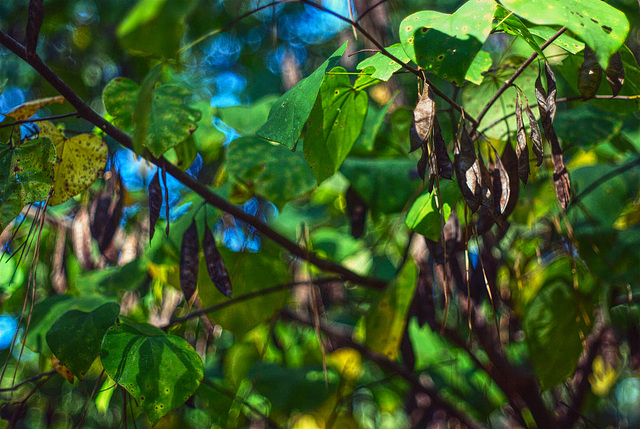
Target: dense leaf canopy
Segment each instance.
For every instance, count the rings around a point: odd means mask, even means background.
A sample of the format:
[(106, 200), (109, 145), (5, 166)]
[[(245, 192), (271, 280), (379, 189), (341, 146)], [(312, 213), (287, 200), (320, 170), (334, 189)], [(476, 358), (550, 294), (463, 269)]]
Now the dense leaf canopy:
[(316, 428), (527, 427), (637, 427), (640, 423), (640, 89), (638, 3), (619, 0), (388, 0), (199, 1), (195, 0), (33, 0), (0, 4), (0, 427)]

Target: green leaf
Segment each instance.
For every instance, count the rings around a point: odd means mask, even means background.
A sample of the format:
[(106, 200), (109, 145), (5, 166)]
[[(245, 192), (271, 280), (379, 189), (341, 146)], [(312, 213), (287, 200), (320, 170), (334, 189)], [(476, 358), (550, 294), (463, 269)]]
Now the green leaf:
[(511, 12), (499, 5), (496, 11), (495, 18), (501, 24), (497, 27), (502, 29), (509, 34), (514, 35), (524, 40), (540, 57), (546, 61), (546, 58), (535, 39), (532, 35), (527, 26), (524, 25), (520, 19)]
[(92, 311), (110, 301), (100, 296), (92, 295), (85, 295), (77, 297), (73, 297), (68, 295), (57, 295), (44, 299), (35, 305), (31, 317), (31, 321), (25, 344), (28, 347), (35, 352), (45, 354), (50, 352), (45, 336), (49, 330), (60, 316), (71, 310)]
[(0, 232), (18, 215), (25, 205), (47, 199), (53, 182), (56, 153), (55, 147), (49, 138), (40, 138), (31, 140), (18, 145), (6, 145), (0, 142)]
[(492, 64), (492, 60), (491, 56), (488, 52), (484, 51), (479, 51), (468, 69), (464, 79), (477, 85), (481, 84), (484, 78), (484, 73), (490, 69)]
[[(288, 264), (280, 256), (279, 250), (275, 248), (269, 242), (263, 242), (261, 251), (257, 253), (240, 252), (236, 253), (223, 248), (219, 249), (233, 285), (232, 298), (238, 297), (270, 287), (287, 283), (290, 277)], [(271, 319), (286, 302), (286, 291), (284, 290), (251, 299), (207, 314), (213, 322), (234, 333), (236, 337), (240, 337), (264, 321)], [(198, 282), (198, 295), (202, 302), (203, 307), (209, 307), (229, 300), (220, 293), (211, 280), (206, 269), (204, 258), (200, 259)]]
[(368, 106), (367, 115), (363, 127), (362, 132), (352, 149), (351, 154), (356, 154), (371, 155), (371, 153), (374, 149), (374, 145), (378, 134), (395, 96), (381, 108), (378, 108), (373, 105)]
[(185, 20), (197, 3), (193, 0), (140, 0), (129, 12), (119, 25), (116, 32), (118, 38), (123, 47), (135, 54), (145, 56), (150, 55), (156, 57), (174, 58), (179, 48), (181, 39), (186, 29)]
[[(434, 241), (439, 241), (442, 229), (444, 225), (441, 222), (440, 210), (438, 208), (438, 199), (437, 186), (430, 192), (426, 192), (417, 198), (409, 210), (405, 222), (408, 227), (414, 231)], [(462, 195), (457, 185), (454, 181), (446, 180), (439, 181), (439, 190), (443, 208), (442, 213), (442, 222), (446, 223), (455, 205), (460, 199)]]
[[(498, 124), (483, 132), (490, 138), (503, 139), (508, 130), (514, 134), (517, 128), (516, 120), (513, 114), (515, 110), (516, 90), (512, 85), (504, 92), (487, 112), (482, 122), (484, 126), (498, 121)], [(487, 102), (509, 77), (513, 74), (513, 70), (500, 70), (495, 73), (486, 74), (483, 82), (480, 86), (468, 85), (462, 90), (462, 102), (466, 113), (473, 117), (477, 116), (482, 110)], [(530, 103), (535, 103), (534, 83), (537, 76), (537, 67), (528, 67), (518, 78), (518, 87), (523, 90)], [(533, 110), (537, 115), (537, 109)]]
[[(342, 164), (361, 132), (366, 116), (368, 105), (368, 97), (366, 92), (355, 89), (351, 84), (348, 76), (344, 74), (328, 74), (321, 87), (318, 98), (309, 118), (304, 145), (304, 154), (317, 179), (318, 184), (334, 174)], [(345, 69), (339, 67), (332, 69), (332, 73), (346, 73)]]
[[(363, 70), (369, 67), (373, 67), (374, 71), (371, 75), (374, 78), (384, 81), (388, 81), (394, 73), (402, 68), (400, 64), (379, 52), (361, 62), (355, 67), (359, 70)], [(386, 48), (387, 51), (403, 62), (407, 63), (410, 59), (405, 52), (401, 44), (397, 43)]]
[(303, 412), (316, 409), (331, 395), (338, 389), (339, 378), (333, 370), (327, 370), (328, 385), (325, 381), (325, 375), (321, 365), (306, 366), (295, 368), (287, 367), (271, 363), (263, 363), (259, 362), (248, 374), (249, 379), (256, 379), (255, 387), (257, 391), (268, 398), (273, 409), (283, 413), (286, 417), (292, 412)]
[(371, 211), (376, 214), (381, 213), (388, 214), (401, 212), (420, 184), (420, 179), (411, 179), (410, 173), (416, 162), (406, 159), (387, 159), (353, 158), (349, 157), (343, 164), (340, 171), (347, 178), (358, 193), (366, 202)]
[(144, 147), (149, 125), (149, 115), (151, 111), (153, 92), (157, 83), (159, 82), (161, 76), (162, 68), (162, 64), (156, 64), (150, 71), (143, 80), (138, 93), (134, 114), (134, 119), (135, 123), (132, 141), (134, 152), (141, 154), (143, 153), (142, 148)]
[[(553, 44), (562, 48), (572, 54), (576, 54), (584, 49), (584, 43), (583, 43), (568, 35), (565, 32), (554, 40)], [(545, 41), (549, 40), (558, 30), (547, 26), (536, 26), (528, 28), (531, 34), (541, 38)]]
[(40, 131), (40, 137), (49, 138), (55, 146), (57, 154), (57, 161), (54, 167), (54, 180), (53, 184), (54, 194), (49, 201), (49, 205), (54, 206), (65, 202), (89, 188), (95, 181), (100, 173), (104, 171), (108, 153), (108, 147), (99, 136), (91, 134), (81, 134), (67, 139), (62, 132), (51, 122), (43, 121), (38, 124)]
[[(543, 271), (544, 284), (526, 308), (523, 321), (523, 326), (532, 361), (542, 388), (548, 389), (560, 383), (572, 374), (582, 351), (581, 333), (585, 336), (589, 333), (583, 319), (583, 313), (591, 317), (592, 305), (580, 290), (574, 291), (570, 258), (563, 258), (555, 261)], [(587, 288), (588, 279), (583, 278), (581, 287)]]
[(100, 352), (100, 347), (104, 334), (115, 322), (120, 311), (120, 306), (115, 303), (106, 303), (90, 312), (86, 312), (78, 310), (71, 310), (60, 316), (46, 334), (46, 341), (55, 356), (75, 375), (80, 378), (84, 375)]
[(282, 144), (290, 149), (294, 150), (299, 137), (313, 107), (326, 72), (335, 66), (339, 61), (346, 49), (346, 42), (337, 50), (317, 69), (309, 76), (301, 81), (280, 97), (271, 109), (268, 120), (256, 133), (259, 137)]
[(490, 33), (497, 4), (494, 0), (469, 0), (451, 15), (433, 11), (420, 11), (405, 18), (400, 25), (399, 34), (402, 45), (406, 53), (414, 62), (427, 71), (462, 86), (467, 72), (475, 56)]
[(275, 145), (255, 137), (246, 137), (234, 140), (228, 147), (226, 159), (226, 166), (228, 174), (272, 202), (279, 208), (292, 199), (307, 193), (316, 186), (315, 176), (307, 164), (300, 152), (292, 152), (279, 145)]
[[(191, 95), (189, 91), (179, 86), (173, 85), (163, 85), (155, 89), (152, 94), (144, 146), (148, 149), (154, 157), (160, 157), (167, 151), (185, 140), (194, 133), (197, 127), (197, 123), (201, 118), (201, 112), (186, 105), (185, 98)], [(131, 133), (137, 125), (134, 120), (140, 89), (136, 83), (126, 78), (116, 78), (107, 84), (103, 93), (103, 101), (107, 112), (115, 117), (114, 124), (126, 131)]]
[(622, 116), (615, 114), (603, 111), (592, 105), (588, 104), (584, 104), (569, 110), (558, 111), (554, 122), (554, 128), (558, 136), (562, 141), (564, 146), (569, 146), (578, 145), (588, 149), (595, 145), (607, 142), (620, 132), (623, 124)]
[(218, 115), (223, 122), (233, 128), (241, 134), (245, 136), (255, 135), (258, 130), (264, 125), (268, 118), (270, 110), (279, 97), (277, 95), (271, 94), (263, 97), (248, 106), (233, 106), (222, 108), (218, 108)]
[(180, 406), (193, 395), (203, 378), (203, 363), (194, 349), (182, 338), (167, 334), (152, 325), (127, 322), (113, 326), (107, 331), (102, 342), (101, 360), (107, 374), (137, 400), (142, 406), (152, 425), (156, 424), (163, 416)]
[(372, 350), (382, 354), (391, 360), (396, 359), (406, 324), (409, 307), (413, 299), (417, 277), (417, 269), (413, 261), (409, 258), (395, 280), (387, 287), (378, 300), (372, 307), (365, 317), (364, 322), (366, 333), (365, 345)]
[(629, 23), (624, 13), (600, 0), (565, 0), (561, 1), (553, 0), (504, 0), (500, 2), (508, 9), (521, 16), (531, 22), (542, 25), (556, 25), (565, 26), (572, 32), (579, 37), (595, 51), (599, 62), (602, 67), (606, 69), (609, 57), (619, 50), (626, 38), (629, 31)]

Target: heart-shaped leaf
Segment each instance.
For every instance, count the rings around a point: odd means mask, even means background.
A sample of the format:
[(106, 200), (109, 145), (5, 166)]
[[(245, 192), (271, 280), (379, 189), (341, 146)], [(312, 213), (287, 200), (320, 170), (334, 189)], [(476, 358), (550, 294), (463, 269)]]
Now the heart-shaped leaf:
[(145, 411), (152, 425), (156, 424), (163, 416), (180, 406), (193, 395), (203, 378), (203, 363), (194, 349), (182, 338), (167, 334), (152, 325), (140, 324), (130, 321), (125, 321), (108, 329), (102, 341), (101, 360), (106, 373), (138, 401)]
[(52, 206), (60, 204), (79, 194), (90, 187), (95, 181), (100, 173), (104, 170), (108, 154), (108, 147), (98, 135), (88, 134), (81, 134), (67, 139), (62, 132), (51, 122), (43, 121), (38, 124), (40, 131), (40, 136), (49, 138), (56, 147), (57, 161), (54, 167), (54, 194), (48, 203)]
[(70, 310), (60, 316), (46, 334), (46, 340), (49, 347), (57, 358), (76, 376), (80, 378), (84, 375), (100, 352), (100, 348), (103, 337), (106, 332), (115, 322), (120, 310), (119, 304), (114, 303), (106, 303), (90, 312), (86, 312), (78, 310)]
[[(145, 146), (155, 157), (159, 157), (167, 151), (187, 139), (197, 129), (197, 123), (201, 117), (201, 112), (188, 106), (185, 102), (185, 98), (192, 94), (188, 90), (176, 85), (163, 85), (152, 91), (151, 98), (151, 104), (148, 110), (149, 114), (146, 124), (146, 137), (143, 141)], [(107, 84), (103, 92), (103, 101), (107, 112), (115, 117), (114, 124), (129, 133), (133, 133), (135, 125), (134, 119), (140, 88), (138, 84), (128, 78), (116, 78)]]
[(408, 57), (425, 70), (462, 86), (465, 80), (465, 76), (476, 55), (491, 31), (495, 11), (498, 5), (494, 0), (469, 0), (454, 13), (450, 15), (432, 11), (420, 11), (405, 18), (400, 25), (399, 34), (402, 45)]

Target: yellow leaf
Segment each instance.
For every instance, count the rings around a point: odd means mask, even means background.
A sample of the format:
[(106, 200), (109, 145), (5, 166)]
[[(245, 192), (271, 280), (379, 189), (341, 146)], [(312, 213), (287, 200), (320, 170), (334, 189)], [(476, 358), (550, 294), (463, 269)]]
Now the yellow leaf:
[(355, 380), (359, 378), (362, 373), (362, 360), (359, 352), (350, 348), (341, 348), (331, 353), (327, 356), (327, 362), (328, 366), (334, 369), (339, 373), (341, 377), (350, 380)]
[(17, 121), (29, 119), (31, 117), (41, 108), (48, 105), (56, 103), (63, 103), (67, 100), (62, 96), (54, 96), (30, 101), (18, 106), (6, 115), (13, 117)]
[(603, 397), (607, 396), (609, 392), (615, 383), (617, 378), (617, 372), (613, 367), (606, 365), (602, 357), (603, 356), (597, 356), (594, 360), (592, 366), (592, 374), (589, 375), (589, 380), (593, 393), (598, 396)]
[(52, 206), (62, 203), (89, 188), (104, 169), (108, 154), (108, 148), (99, 136), (88, 134), (83, 134), (68, 138), (50, 122), (44, 121), (39, 124), (41, 137), (47, 137), (51, 139), (56, 148), (58, 158), (54, 170), (54, 194), (48, 203)]

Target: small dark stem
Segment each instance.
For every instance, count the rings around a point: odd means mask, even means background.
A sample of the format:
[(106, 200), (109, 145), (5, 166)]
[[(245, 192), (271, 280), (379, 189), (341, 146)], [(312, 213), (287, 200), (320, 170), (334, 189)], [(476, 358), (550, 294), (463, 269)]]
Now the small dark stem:
[(22, 381), (14, 385), (13, 387), (5, 388), (0, 389), (0, 392), (8, 392), (16, 390), (22, 386), (26, 384), (40, 379), (41, 378), (50, 376), (55, 374), (56, 372), (53, 368), (52, 370), (45, 372), (37, 374)]
[[(484, 107), (479, 116), (478, 114), (476, 127), (482, 120), (488, 111), (498, 99), (514, 82), (524, 71), (538, 56), (538, 54), (534, 52), (514, 73), (498, 90)], [(567, 30), (567, 27), (562, 27), (540, 47), (542, 51)]]
[(49, 121), (62, 119), (75, 116), (78, 116), (78, 112), (74, 112), (70, 113), (52, 116), (41, 118), (26, 119), (5, 124), (0, 124), (0, 128), (2, 128), (19, 125), (23, 124), (30, 123), (45, 121)]
[(194, 311), (186, 315), (172, 320), (161, 328), (166, 329), (170, 327), (184, 322), (190, 319), (204, 315), (208, 313), (216, 311), (232, 305), (258, 297), (285, 290), (301, 286), (312, 285), (324, 286), (341, 280), (337, 278), (323, 278), (325, 279), (320, 279), (296, 282), (278, 285), (258, 290), (229, 300), (216, 305)]

